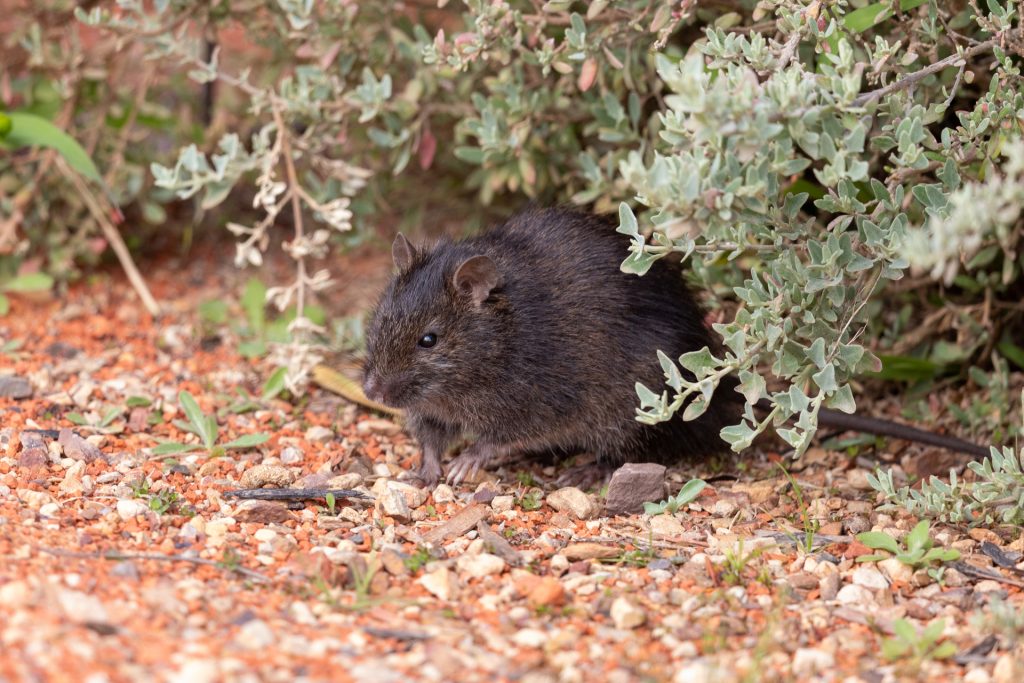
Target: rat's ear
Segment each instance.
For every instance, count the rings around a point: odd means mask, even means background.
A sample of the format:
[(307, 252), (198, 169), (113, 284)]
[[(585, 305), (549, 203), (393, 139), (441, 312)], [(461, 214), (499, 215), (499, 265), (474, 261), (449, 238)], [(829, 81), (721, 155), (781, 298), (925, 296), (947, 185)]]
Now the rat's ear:
[(488, 256), (478, 255), (470, 258), (461, 263), (454, 274), (453, 283), (457, 291), (470, 297), (474, 304), (478, 306), (486, 300), (494, 288), (502, 282), (494, 262)]
[(398, 233), (392, 245), (392, 252), (394, 263), (402, 273), (406, 272), (410, 267), (415, 259), (416, 253), (415, 249), (412, 245), (402, 233)]

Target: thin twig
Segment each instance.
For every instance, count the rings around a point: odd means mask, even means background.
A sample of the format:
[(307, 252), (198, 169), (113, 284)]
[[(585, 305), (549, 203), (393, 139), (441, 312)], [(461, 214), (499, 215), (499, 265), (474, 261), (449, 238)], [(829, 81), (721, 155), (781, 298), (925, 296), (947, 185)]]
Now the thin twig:
[(208, 559), (178, 555), (169, 555), (157, 553), (126, 553), (119, 551), (109, 551), (105, 553), (90, 553), (71, 551), (53, 548), (39, 547), (39, 551), (56, 556), (83, 559), (99, 559), (112, 561), (131, 560), (142, 560), (184, 562), (205, 566), (211, 566), (225, 571), (232, 572), (262, 583), (271, 583), (270, 579), (258, 572), (244, 567), (236, 566), (229, 566), (224, 563)]
[(75, 187), (95, 219), (99, 224), (104, 235), (114, 251), (130, 282), (142, 301), (148, 312), (156, 318), (159, 314), (159, 307), (134, 263), (128, 249), (119, 232), (104, 211), (96, 197), (78, 174), (67, 165), (62, 158), (58, 158), (56, 162), (59, 170)]
[(860, 107), (892, 93), (909, 87), (928, 76), (939, 72), (951, 66), (957, 65), (973, 57), (991, 51), (1000, 41), (996, 39), (991, 39), (945, 58), (906, 76), (884, 87), (859, 95), (853, 102), (853, 106)]
[[(274, 102), (272, 108), (278, 137), (282, 145), (282, 153), (289, 184), (293, 191), (292, 202), (295, 237), (295, 244), (301, 244), (304, 233), (304, 229), (302, 215), (301, 200), (295, 189), (300, 187), (292, 155), (289, 134), (285, 127), (279, 106)], [(301, 319), (304, 314), (304, 305), (306, 278), (305, 257), (296, 259), (297, 264), (296, 319)]]
[(794, 55), (802, 37), (801, 31), (796, 31), (785, 44), (779, 58), (779, 62), (777, 67), (777, 71), (782, 71), (790, 62)]

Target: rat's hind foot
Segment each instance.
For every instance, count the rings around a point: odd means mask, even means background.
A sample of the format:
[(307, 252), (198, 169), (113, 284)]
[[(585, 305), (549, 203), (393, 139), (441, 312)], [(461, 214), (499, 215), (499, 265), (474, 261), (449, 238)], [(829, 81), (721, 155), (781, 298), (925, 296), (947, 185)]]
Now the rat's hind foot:
[(447, 483), (456, 486), (464, 481), (471, 479), (482, 469), (486, 469), (500, 460), (499, 454), (496, 447), (478, 442), (470, 445), (458, 456), (451, 461), (446, 479)]
[(584, 491), (592, 489), (600, 489), (608, 480), (616, 468), (615, 464), (599, 461), (580, 464), (575, 464), (564, 469), (556, 479), (555, 484), (558, 488), (574, 487)]

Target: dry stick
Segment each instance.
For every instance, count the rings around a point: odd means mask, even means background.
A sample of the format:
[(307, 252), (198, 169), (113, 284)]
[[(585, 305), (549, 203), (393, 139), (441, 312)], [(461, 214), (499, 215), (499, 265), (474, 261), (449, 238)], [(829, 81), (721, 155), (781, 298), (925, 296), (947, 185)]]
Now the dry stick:
[(178, 555), (170, 555), (155, 553), (125, 553), (118, 551), (113, 551), (105, 553), (90, 553), (70, 551), (55, 548), (39, 547), (39, 551), (59, 557), (65, 557), (83, 559), (99, 559), (116, 561), (123, 560), (145, 560), (179, 562), (185, 562), (205, 566), (212, 566), (226, 571), (233, 572), (263, 583), (270, 583), (270, 579), (256, 571), (242, 567), (232, 567), (216, 561), (200, 558)]
[(110, 220), (95, 196), (78, 174), (67, 166), (63, 159), (57, 158), (57, 167), (74, 186), (82, 197), (95, 220), (99, 223), (104, 235), (114, 251), (130, 282), (142, 301), (148, 312), (155, 317), (159, 315), (159, 307), (134, 263), (126, 245), (117, 229)]
[[(272, 109), (278, 136), (282, 144), (282, 154), (290, 187), (293, 189), (292, 202), (295, 233), (295, 241), (299, 242), (303, 239), (304, 228), (302, 218), (301, 200), (295, 190), (300, 187), (291, 153), (291, 146), (288, 132), (285, 128), (283, 118), (279, 108), (275, 102)], [(304, 302), (306, 278), (305, 257), (297, 258), (298, 287), (296, 293), (296, 319), (302, 318), (304, 314)]]
[(920, 70), (910, 74), (899, 80), (885, 87), (859, 95), (853, 102), (853, 106), (859, 107), (892, 93), (909, 87), (926, 77), (939, 72), (948, 67), (956, 65), (973, 57), (990, 51), (999, 43), (999, 39), (991, 39), (967, 49), (960, 53), (951, 55)]
[(776, 68), (777, 71), (782, 71), (788, 64), (794, 56), (802, 35), (798, 30), (789, 39), (785, 44), (779, 58), (779, 62)]

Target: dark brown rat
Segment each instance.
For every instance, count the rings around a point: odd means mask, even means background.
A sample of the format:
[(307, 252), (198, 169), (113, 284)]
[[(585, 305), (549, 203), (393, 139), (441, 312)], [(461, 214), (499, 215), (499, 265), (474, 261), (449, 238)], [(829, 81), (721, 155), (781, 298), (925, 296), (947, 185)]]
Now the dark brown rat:
[(618, 270), (629, 241), (605, 218), (562, 209), (530, 210), (479, 236), (458, 242), (444, 241), (429, 250), (417, 250), (400, 234), (392, 250), (399, 272), (382, 297), (369, 325), (364, 388), (368, 398), (406, 410), (409, 430), (423, 445), (421, 477), (430, 486), (441, 477), (440, 457), (461, 434), (476, 439), (452, 465), (448, 478), (456, 482), (497, 457), (513, 452), (593, 453), (606, 467), (632, 461), (672, 461), (726, 450), (718, 430), (740, 419), (736, 393), (718, 390), (705, 414), (690, 423), (678, 418), (651, 427), (635, 421), (635, 381), (657, 388), (665, 382), (656, 351), (672, 356), (717, 345), (678, 264), (660, 259), (643, 278)]
[[(513, 452), (594, 453), (602, 470), (630, 461), (672, 461), (726, 450), (718, 431), (739, 421), (742, 400), (731, 377), (722, 383), (702, 417), (686, 423), (678, 413), (672, 420), (651, 426), (635, 421), (635, 380), (653, 388), (665, 382), (655, 351), (674, 357), (706, 347), (716, 352), (718, 341), (704, 322), (704, 314), (685, 282), (681, 264), (659, 259), (643, 278), (618, 270), (628, 243), (607, 218), (561, 209), (528, 210), (482, 235), (459, 242), (444, 241), (429, 250), (418, 250), (399, 234), (392, 251), (399, 272), (382, 297), (369, 326), (364, 389), (370, 399), (406, 410), (409, 431), (420, 441), (424, 455), (419, 475), (429, 486), (441, 479), (441, 455), (462, 434), (476, 439), (452, 464), (448, 478), (456, 483), (493, 460)], [(979, 456), (988, 454), (982, 446), (879, 419), (820, 410), (818, 424), (917, 441)]]

